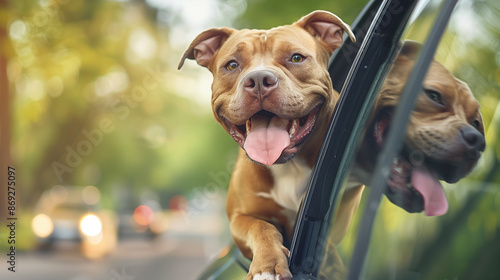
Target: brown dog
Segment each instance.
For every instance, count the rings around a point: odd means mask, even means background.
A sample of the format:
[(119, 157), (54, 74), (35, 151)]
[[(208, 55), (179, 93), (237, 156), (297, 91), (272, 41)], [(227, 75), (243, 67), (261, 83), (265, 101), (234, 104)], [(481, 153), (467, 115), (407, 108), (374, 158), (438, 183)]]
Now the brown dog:
[(179, 69), (186, 58), (193, 59), (211, 71), (214, 78), (212, 86), (212, 107), (216, 119), (241, 147), (237, 161), (230, 183), (227, 201), (227, 212), (230, 222), (230, 230), (235, 242), (245, 256), (252, 259), (247, 279), (292, 279), (287, 262), (288, 250), (285, 242), (290, 239), (294, 222), (309, 176), (339, 94), (333, 90), (327, 67), (331, 53), (342, 44), (344, 30), (355, 41), (351, 28), (335, 15), (324, 11), (314, 11), (293, 24), (266, 30), (236, 30), (228, 28), (210, 29), (200, 34), (190, 45), (180, 63)]
[[(422, 94), (418, 97), (415, 108), (410, 118), (402, 151), (394, 161), (387, 184), (386, 196), (395, 204), (409, 212), (424, 212), (429, 216), (444, 215), (448, 209), (448, 203), (439, 179), (453, 184), (467, 175), (473, 169), (485, 148), (484, 127), (478, 104), (466, 83), (455, 78), (447, 69), (437, 62), (433, 61), (424, 81)], [(350, 178), (350, 183), (356, 186), (356, 182), (366, 185), (373, 171), (377, 156), (381, 149), (392, 115), (421, 45), (412, 41), (406, 41), (403, 46), (377, 98), (374, 111), (356, 161), (356, 165)]]

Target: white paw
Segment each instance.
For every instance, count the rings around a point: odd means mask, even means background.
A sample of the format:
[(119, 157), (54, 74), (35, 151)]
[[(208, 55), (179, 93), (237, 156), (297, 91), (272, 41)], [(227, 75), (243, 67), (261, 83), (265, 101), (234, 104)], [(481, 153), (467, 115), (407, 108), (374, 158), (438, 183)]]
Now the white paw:
[(279, 275), (274, 276), (276, 275), (266, 272), (265, 272), (261, 274), (259, 273), (255, 275), (254, 274), (253, 280), (279, 280)]

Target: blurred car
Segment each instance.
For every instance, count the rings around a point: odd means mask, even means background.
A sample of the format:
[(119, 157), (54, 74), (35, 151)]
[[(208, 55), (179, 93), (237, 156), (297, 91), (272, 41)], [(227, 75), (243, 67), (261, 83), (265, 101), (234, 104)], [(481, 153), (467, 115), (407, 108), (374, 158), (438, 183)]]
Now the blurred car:
[(77, 187), (69, 187), (57, 185), (43, 193), (36, 204), (35, 211), (35, 215), (32, 221), (32, 229), (38, 240), (39, 247), (46, 250), (55, 249), (62, 247), (68, 247), (79, 250), (86, 257), (92, 259), (101, 257), (110, 252), (116, 247), (117, 237), (116, 223), (113, 214), (109, 211), (102, 210), (99, 205), (100, 197), (99, 191), (95, 186)]
[[(407, 83), (419, 75), (421, 84), (429, 62), (433, 57), (456, 2), (452, 0), (439, 1), (415, 0), (372, 0), (366, 6), (352, 25), (357, 42), (353, 43), (348, 40), (332, 56), (329, 71), (335, 88), (341, 94), (312, 175), (310, 183), (296, 222), (294, 234), (290, 246), (289, 266), (294, 279), (340, 279), (327, 271), (321, 271), (323, 263), (328, 256), (328, 240), (335, 211), (359, 143), (368, 117), (374, 105), (374, 101), (408, 30), (424, 30), (425, 35), (430, 34), (422, 42), (428, 51), (422, 53)], [(496, 263), (499, 257), (498, 218), (493, 209), (498, 203), (500, 196), (497, 188), (495, 197), (491, 182), (498, 177), (499, 163), (496, 158), (491, 158), (481, 177), (476, 177), (476, 190), (466, 197), (463, 190), (453, 190), (457, 199), (456, 212), (437, 218), (419, 219), (419, 215), (404, 213), (389, 204), (387, 213), (379, 213), (380, 195), (371, 195), (386, 186), (370, 186), (363, 197), (357, 220), (351, 227), (357, 235), (346, 237), (338, 250), (346, 267), (347, 279), (498, 279), (500, 271)], [(231, 244), (222, 250), (218, 259), (211, 264), (199, 278), (203, 280), (245, 279), (251, 262), (241, 254), (235, 245)], [(487, 99), (493, 102), (487, 106), (493, 111), (491, 121), (493, 127), (500, 111), (497, 99)], [(410, 115), (414, 104), (401, 98), (399, 106), (404, 106), (406, 114)], [(487, 213), (489, 223), (484, 222), (484, 229), (477, 224), (482, 212)], [(488, 242), (483, 246), (470, 246), (472, 236), (481, 243), (486, 235)], [(385, 182), (384, 174), (372, 174), (372, 182)], [(487, 192), (492, 194), (487, 203), (483, 203), (479, 212), (478, 204)], [(408, 90), (415, 96), (420, 93), (420, 86)], [(495, 138), (489, 137), (488, 147), (495, 147)], [(384, 150), (387, 155), (397, 149), (396, 145)], [(493, 227), (497, 229), (488, 235), (481, 233)], [(405, 131), (398, 131), (401, 140)], [(385, 156), (382, 152), (378, 161)], [(465, 82), (475, 82), (472, 78)], [(366, 208), (374, 210), (362, 212)], [(358, 217), (364, 213), (363, 220)]]
[(119, 238), (138, 238), (143, 237), (154, 238), (164, 233), (167, 229), (168, 221), (167, 217), (168, 211), (157, 210), (146, 204), (142, 204), (131, 210), (125, 210), (121, 212), (119, 216), (118, 231)]
[(128, 203), (123, 203), (122, 208), (126, 204), (125, 208), (119, 209), (118, 224), (118, 235), (120, 239), (125, 238), (143, 238), (141, 237), (153, 238), (157, 237), (164, 233), (167, 230), (168, 222), (167, 216), (169, 211), (163, 209), (160, 203), (157, 195), (153, 192), (148, 191), (140, 195), (138, 199), (128, 192), (126, 191), (122, 191), (123, 199)]

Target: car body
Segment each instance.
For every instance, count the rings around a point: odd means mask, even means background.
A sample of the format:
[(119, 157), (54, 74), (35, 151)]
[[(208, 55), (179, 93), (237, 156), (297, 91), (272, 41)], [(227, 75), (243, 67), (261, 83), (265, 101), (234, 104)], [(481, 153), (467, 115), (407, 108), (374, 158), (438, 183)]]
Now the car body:
[(40, 248), (46, 250), (62, 248), (68, 248), (71, 250), (79, 250), (82, 255), (90, 259), (99, 258), (109, 253), (116, 247), (117, 237), (116, 222), (113, 213), (101, 209), (99, 205), (100, 195), (98, 189), (93, 186), (80, 187), (76, 186), (69, 187), (58, 185), (44, 192), (39, 199), (35, 208), (35, 215), (32, 221), (32, 229), (36, 237)]

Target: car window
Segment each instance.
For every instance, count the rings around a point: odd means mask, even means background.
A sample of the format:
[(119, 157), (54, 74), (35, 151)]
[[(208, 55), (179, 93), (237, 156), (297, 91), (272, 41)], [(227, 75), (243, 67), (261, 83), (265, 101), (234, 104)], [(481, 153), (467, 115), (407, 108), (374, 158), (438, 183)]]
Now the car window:
[[(497, 209), (500, 205), (498, 149), (497, 138), (500, 119), (498, 72), (499, 64), (497, 43), (493, 43), (498, 30), (492, 23), (498, 19), (498, 4), (493, 1), (462, 1), (456, 7), (422, 86), (399, 153), (390, 169), (383, 171), (389, 174), (388, 188), (376, 213), (365, 265), (362, 274), (365, 279), (496, 279), (500, 269), (496, 264), (500, 254), (500, 242), (498, 237), (500, 217)], [(362, 136), (358, 141), (358, 150), (349, 178), (344, 185), (344, 193), (338, 207), (324, 258), (320, 276), (326, 279), (343, 279), (349, 266), (356, 260), (351, 260), (356, 244), (363, 213), (372, 206), (366, 203), (371, 190), (369, 185), (361, 191), (355, 187), (370, 181), (373, 175), (373, 166), (380, 157), (381, 148), (393, 115), (390, 108), (397, 106), (396, 93), (401, 91), (433, 23), (442, 7), (437, 1), (429, 4), (408, 28), (403, 38), (402, 48), (376, 100)], [(348, 225), (339, 221), (339, 217), (347, 220)]]

